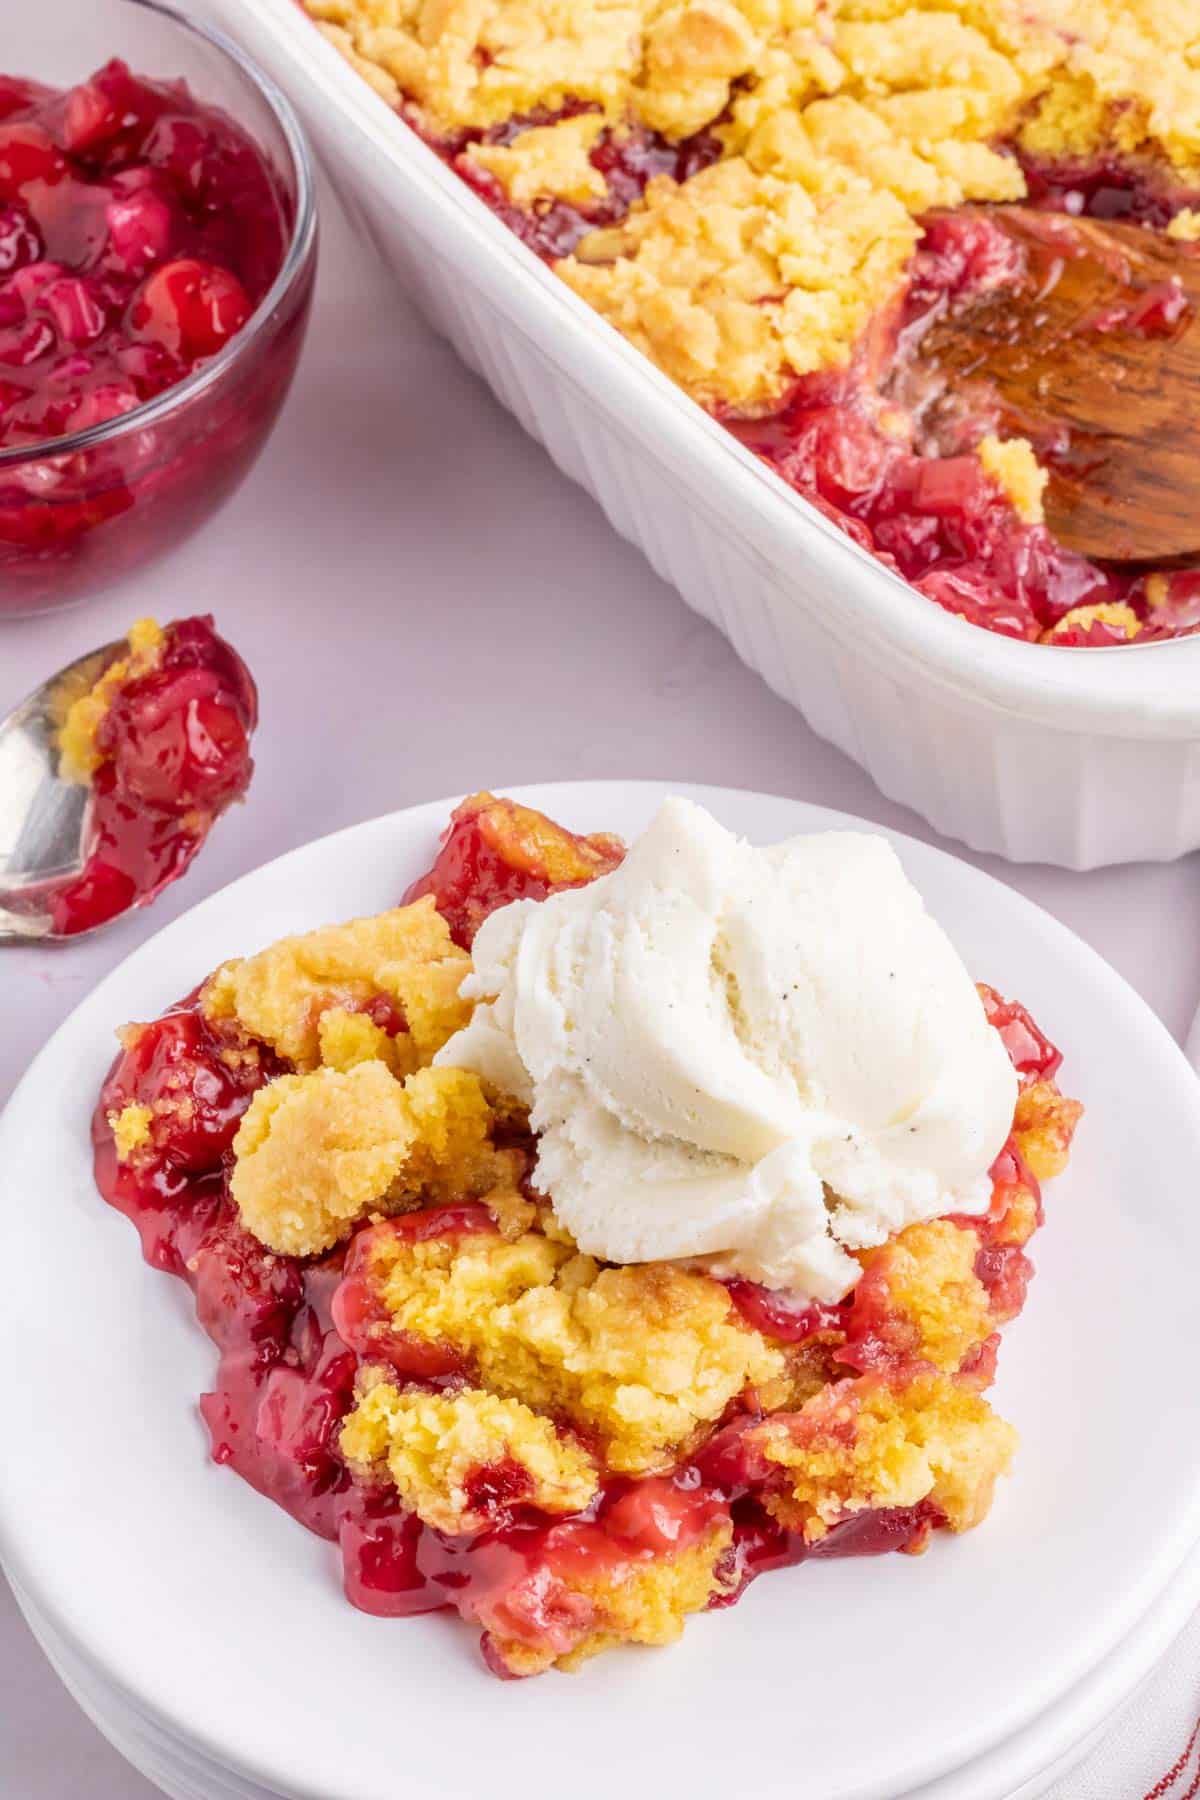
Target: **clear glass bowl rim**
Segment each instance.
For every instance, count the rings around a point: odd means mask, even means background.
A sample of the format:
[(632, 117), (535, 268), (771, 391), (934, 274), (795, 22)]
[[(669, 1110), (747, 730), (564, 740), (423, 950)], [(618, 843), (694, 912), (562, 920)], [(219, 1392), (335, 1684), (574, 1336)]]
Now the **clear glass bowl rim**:
[(124, 0), (124, 4), (160, 15), (193, 36), (204, 40), (234, 63), (260, 93), (283, 133), (296, 181), (295, 217), (289, 247), (275, 279), (248, 321), (210, 361), (161, 394), (123, 414), (75, 432), (35, 443), (0, 449), (0, 470), (88, 450), (157, 424), (174, 411), (218, 385), (228, 370), (254, 347), (268, 323), (309, 262), (316, 236), (315, 178), (308, 144), (291, 103), (266, 73), (222, 30), (190, 18), (165, 0)]

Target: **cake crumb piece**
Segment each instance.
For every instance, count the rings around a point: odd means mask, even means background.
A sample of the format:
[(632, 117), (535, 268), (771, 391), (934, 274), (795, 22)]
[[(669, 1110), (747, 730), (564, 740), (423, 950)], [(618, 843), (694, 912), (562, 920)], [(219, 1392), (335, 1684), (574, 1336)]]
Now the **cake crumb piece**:
[(603, 175), (589, 158), (607, 123), (601, 113), (580, 113), (551, 124), (523, 131), (507, 145), (475, 144), (468, 150), (468, 160), (494, 177), (511, 201), (528, 209), (542, 199), (562, 199), (578, 206), (604, 199), (608, 189)]
[(1166, 231), (1169, 238), (1182, 242), (1200, 242), (1200, 209), (1185, 208), (1174, 216), (1167, 226)]
[(1002, 440), (993, 434), (982, 439), (978, 447), (979, 459), (986, 473), (992, 477), (1005, 492), (1020, 518), (1027, 524), (1041, 524), (1044, 520), (1044, 492), (1049, 478), (1048, 472), (1039, 465), (1031, 443), (1025, 438)]
[[(469, 956), (452, 942), (448, 927), (429, 897), (410, 905), (283, 939), (255, 955), (226, 963), (209, 979), (202, 996), (202, 1011), (213, 1021), (235, 1019), (246, 1033), (266, 1043), (302, 1071), (315, 1068), (321, 1059), (321, 1017), (330, 1008), (359, 1012), (380, 1000), (392, 1002), (412, 1037), (416, 1063), (426, 1063), (470, 1014), (470, 1005), (459, 998), (458, 988), (470, 968)], [(401, 1061), (401, 1051), (388, 1060)]]
[(163, 629), (151, 617), (134, 622), (127, 634), (127, 651), (109, 665), (94, 684), (78, 695), (65, 686), (54, 698), (54, 709), (62, 719), (56, 736), (59, 755), (58, 774), (64, 782), (87, 786), (106, 757), (97, 742), (97, 732), (119, 688), (150, 671), (160, 656), (164, 639)]
[(513, 1181), (506, 1153), (493, 1151), (489, 1138), (492, 1115), (477, 1078), (462, 1070), (420, 1069), (401, 1083), (382, 1061), (368, 1059), (343, 1070), (328, 1067), (278, 1077), (256, 1092), (233, 1140), (235, 1163), (229, 1187), (247, 1229), (267, 1247), (283, 1254), (306, 1256), (323, 1252), (347, 1236), (355, 1224), (374, 1210), (387, 1214), (416, 1204), (479, 1196), (498, 1180)]
[(150, 1141), (153, 1112), (149, 1106), (132, 1102), (118, 1112), (110, 1112), (107, 1116), (107, 1122), (112, 1132), (118, 1160), (123, 1163), (128, 1162), (135, 1152)]
[(431, 1527), (456, 1535), (484, 1528), (496, 1503), (529, 1505), (550, 1513), (576, 1512), (588, 1505), (599, 1486), (596, 1463), (575, 1441), (559, 1432), (549, 1418), (538, 1414), (519, 1401), (470, 1387), (451, 1394), (399, 1389), (386, 1379), (369, 1381), (341, 1430), (341, 1452), (359, 1475), (387, 1473), (405, 1504)]
[(1122, 634), (1127, 641), (1135, 639), (1142, 629), (1142, 622), (1132, 607), (1125, 602), (1113, 601), (1075, 607), (1065, 613), (1044, 636), (1043, 641), (1052, 643), (1077, 631), (1085, 630), (1094, 624)]
[(866, 1509), (908, 1508), (928, 1499), (942, 1512), (951, 1531), (963, 1532), (981, 1521), (989, 1509), (996, 1479), (1010, 1467), (1017, 1435), (969, 1385), (919, 1366), (908, 1381), (872, 1374), (827, 1386), (796, 1414), (774, 1416), (753, 1432), (767, 1459), (787, 1472), (788, 1489), (771, 1502), (771, 1509), (782, 1522), (814, 1542), (843, 1519)]

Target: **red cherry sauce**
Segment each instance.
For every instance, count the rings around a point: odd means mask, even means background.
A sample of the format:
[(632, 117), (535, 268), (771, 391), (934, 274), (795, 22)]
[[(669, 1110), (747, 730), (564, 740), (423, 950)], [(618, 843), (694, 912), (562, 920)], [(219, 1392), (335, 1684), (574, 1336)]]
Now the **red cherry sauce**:
[[(0, 76), (0, 448), (37, 444), (117, 417), (171, 387), (216, 353), (243, 327), (282, 266), (290, 224), (284, 195), (264, 155), (224, 113), (195, 101), (183, 82), (152, 81), (115, 59), (66, 92)], [(34, 542), (41, 526), (31, 507), (38, 497), (7, 490), (0, 479), (0, 540)]]
[(215, 633), (210, 616), (200, 616), (168, 624), (155, 667), (120, 686), (98, 728), (95, 745), (104, 759), (93, 777), (87, 827), (87, 851), (82, 875), (56, 892), (52, 905), (54, 927), (61, 935), (83, 931), (134, 905), (144, 905), (186, 871), (218, 816), (247, 790), (253, 771), (249, 740), (257, 722), (257, 691), (246, 665), (229, 644)]

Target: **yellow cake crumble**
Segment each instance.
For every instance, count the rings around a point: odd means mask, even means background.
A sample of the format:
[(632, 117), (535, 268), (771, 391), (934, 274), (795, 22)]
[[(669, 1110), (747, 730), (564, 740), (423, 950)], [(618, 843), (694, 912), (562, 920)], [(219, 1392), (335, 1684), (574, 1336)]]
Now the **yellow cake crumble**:
[(1141, 622), (1133, 608), (1122, 600), (1077, 606), (1065, 613), (1045, 635), (1047, 641), (1052, 642), (1095, 624), (1104, 626), (1124, 636), (1127, 641), (1135, 638), (1141, 629)]
[(911, 1507), (927, 1499), (940, 1508), (953, 1532), (968, 1530), (988, 1512), (996, 1479), (1007, 1470), (1016, 1447), (1016, 1434), (970, 1386), (933, 1372), (918, 1375), (898, 1390), (874, 1374), (833, 1384), (795, 1414), (766, 1421), (756, 1433), (766, 1458), (786, 1472), (788, 1488), (769, 1503), (781, 1521), (815, 1541), (843, 1517), (870, 1508)]
[(908, 1226), (887, 1245), (860, 1254), (869, 1289), (883, 1290), (890, 1330), (905, 1332), (904, 1353), (946, 1372), (956, 1371), (970, 1352), (985, 1341), (994, 1328), (987, 1291), (973, 1270), (980, 1243), (975, 1233), (944, 1219)]
[(395, 1075), (402, 1077), (415, 1071), (418, 1065), (417, 1051), (410, 1032), (391, 1034), (365, 1014), (336, 1005), (320, 1012), (317, 1022), (318, 1055), (321, 1066), (345, 1072), (360, 1064), (373, 1061), (381, 1062)]
[(573, 1650), (558, 1659), (558, 1667), (572, 1671), (588, 1658), (619, 1644), (665, 1646), (681, 1637), (687, 1617), (705, 1608), (713, 1598), (727, 1591), (719, 1566), (733, 1535), (727, 1521), (713, 1524), (700, 1542), (675, 1555), (627, 1565), (616, 1577), (578, 1582), (578, 1591), (591, 1600), (597, 1613), (596, 1628)]
[(483, 1191), (496, 1173), (488, 1139), (491, 1115), (476, 1077), (459, 1070), (424, 1068), (400, 1083), (383, 1062), (368, 1060), (343, 1071), (329, 1068), (277, 1077), (255, 1094), (234, 1138), (234, 1166), (229, 1188), (247, 1228), (271, 1250), (306, 1257), (331, 1248), (371, 1211), (395, 1212), (418, 1203)]
[(490, 1631), (504, 1664), (511, 1673), (527, 1676), (541, 1673), (552, 1666), (572, 1672), (594, 1655), (619, 1645), (664, 1646), (679, 1640), (689, 1616), (704, 1609), (712, 1599), (728, 1591), (720, 1566), (733, 1537), (728, 1521), (713, 1523), (700, 1542), (674, 1554), (641, 1561), (632, 1558), (613, 1572), (572, 1581), (570, 1593), (589, 1604), (593, 1626), (571, 1650), (557, 1656), (545, 1642), (505, 1636), (502, 1621), (493, 1620), (486, 1606), (468, 1614)]
[(151, 671), (160, 657), (164, 636), (162, 628), (151, 617), (134, 622), (127, 635), (127, 650), (107, 667), (98, 679), (80, 694), (65, 688), (55, 696), (55, 705), (62, 718), (57, 735), (59, 757), (58, 772), (61, 780), (80, 785), (87, 785), (104, 760), (104, 753), (97, 747), (96, 734), (118, 690), (127, 683)]
[[(776, 401), (796, 373), (845, 365), (867, 320), (899, 291), (922, 213), (931, 208), (1020, 199), (1027, 189), (1012, 144), (1044, 158), (1082, 157), (1105, 149), (1158, 161), (1185, 182), (1200, 181), (1200, 29), (1192, 0), (327, 0), (305, 0), (310, 12), (387, 99), (411, 101), (431, 134), (474, 133), (572, 103), (590, 107), (599, 125), (646, 127), (673, 141), (715, 131), (723, 160), (678, 186), (666, 176), (654, 180), (620, 226), (595, 233), (555, 266), (572, 287), (702, 401), (755, 410)], [(497, 175), (514, 203), (531, 208), (554, 196), (601, 197), (583, 165), (588, 128), (572, 119), (569, 130), (537, 123), (501, 147), (477, 147), (471, 157)], [(1175, 235), (1188, 238), (1187, 214)]]
[(609, 1467), (629, 1474), (668, 1466), (704, 1425), (713, 1423), (746, 1385), (781, 1385), (787, 1364), (782, 1354), (741, 1322), (722, 1285), (664, 1263), (607, 1267), (531, 1231), (510, 1242), (485, 1232), (416, 1241), (384, 1235), (373, 1250), (370, 1275), (396, 1331), (452, 1347), (465, 1356), (484, 1385), (502, 1396), (519, 1398), (538, 1411), (564, 1414), (601, 1439)]
[[(471, 1009), (457, 991), (470, 966), (467, 954), (456, 946), (430, 898), (383, 913), (283, 939), (254, 956), (225, 963), (206, 985), (202, 1002), (205, 1015), (215, 1021), (231, 1020), (301, 1069), (312, 1069), (322, 1060), (321, 1018), (331, 1008), (353, 1011), (378, 998), (395, 1001), (407, 1026), (415, 1066), (428, 1063), (446, 1040), (465, 1023)], [(344, 1045), (334, 1045), (334, 1059), (345, 1061)]]
[(1186, 243), (1200, 242), (1200, 209), (1184, 208), (1171, 219), (1166, 228), (1167, 236), (1176, 241)]
[(476, 1388), (447, 1393), (400, 1390), (385, 1378), (369, 1382), (341, 1430), (340, 1447), (350, 1466), (370, 1478), (384, 1468), (406, 1505), (432, 1527), (455, 1535), (478, 1529), (488, 1522), (471, 1498), (470, 1477), (497, 1465), (516, 1464), (529, 1481), (518, 1493), (522, 1502), (554, 1514), (583, 1510), (597, 1493), (598, 1477), (595, 1461), (579, 1445), (557, 1431), (551, 1421), (519, 1401)]
[(1019, 517), (1026, 523), (1037, 524), (1044, 520), (1044, 493), (1049, 478), (1048, 472), (1040, 467), (1032, 445), (1025, 439), (1002, 440), (992, 434), (981, 439), (977, 453), (986, 472), (993, 477), (1006, 493)]
[(150, 1143), (153, 1118), (153, 1108), (132, 1101), (118, 1112), (110, 1112), (108, 1120), (119, 1160), (123, 1162), (130, 1160), (134, 1153)]
[(1083, 1111), (1081, 1103), (1062, 1094), (1052, 1081), (1040, 1081), (1032, 1084), (1019, 1094), (1014, 1119), (1014, 1138), (1021, 1155), (1031, 1174), (1040, 1182), (1052, 1179), (1062, 1173), (1067, 1165), (1073, 1135)]
[(604, 198), (607, 188), (604, 178), (589, 157), (604, 128), (603, 115), (583, 112), (547, 126), (526, 130), (510, 145), (475, 144), (469, 154), (470, 162), (493, 176), (512, 202), (530, 208), (538, 199), (557, 198), (580, 204)]

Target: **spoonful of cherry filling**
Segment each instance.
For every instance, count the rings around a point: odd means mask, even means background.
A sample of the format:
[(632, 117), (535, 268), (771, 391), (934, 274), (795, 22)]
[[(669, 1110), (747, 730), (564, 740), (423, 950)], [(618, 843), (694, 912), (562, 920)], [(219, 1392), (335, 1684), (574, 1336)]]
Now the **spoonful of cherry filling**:
[(152, 620), (138, 621), (124, 639), (87, 654), (53, 676), (0, 722), (0, 943), (68, 938), (91, 931), (150, 901), (186, 871), (221, 812), (246, 793), (253, 770), (249, 739), (257, 723), (257, 691), (247, 666), (204, 615), (160, 626)]
[(910, 326), (915, 378), (923, 387), (922, 428), (938, 450), (953, 450), (962, 434), (980, 427), (1029, 439), (1047, 475), (1045, 521), (1062, 545), (1100, 563), (1168, 567), (1200, 556), (1200, 249), (1139, 225), (1006, 206), (986, 209), (988, 223), (1006, 234), (1015, 252), (1002, 278), (937, 302)]

